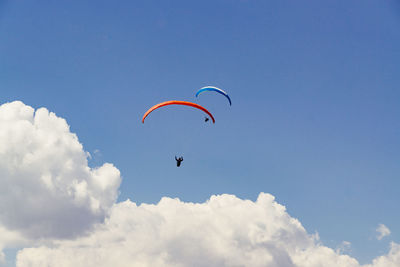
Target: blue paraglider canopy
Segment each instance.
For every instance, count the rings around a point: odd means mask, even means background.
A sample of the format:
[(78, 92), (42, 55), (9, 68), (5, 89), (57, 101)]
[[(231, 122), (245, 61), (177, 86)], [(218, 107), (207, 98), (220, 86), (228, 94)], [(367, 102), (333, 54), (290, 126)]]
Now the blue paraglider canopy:
[(197, 98), (198, 96), (198, 95), (206, 91), (214, 91), (223, 95), (227, 98), (231, 106), (231, 100), (229, 96), (226, 92), (219, 88), (212, 86), (207, 86), (202, 88), (201, 88), (197, 91), (196, 96)]

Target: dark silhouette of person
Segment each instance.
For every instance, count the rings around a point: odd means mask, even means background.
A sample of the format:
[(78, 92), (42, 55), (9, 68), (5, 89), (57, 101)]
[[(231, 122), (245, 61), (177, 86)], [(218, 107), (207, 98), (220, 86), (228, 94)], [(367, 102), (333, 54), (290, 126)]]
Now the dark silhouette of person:
[(205, 122), (208, 122), (209, 120), (209, 118), (207, 117), (205, 117)]
[(178, 159), (175, 155), (175, 159), (177, 163), (177, 167), (180, 167), (182, 160), (183, 162), (183, 157), (179, 157)]

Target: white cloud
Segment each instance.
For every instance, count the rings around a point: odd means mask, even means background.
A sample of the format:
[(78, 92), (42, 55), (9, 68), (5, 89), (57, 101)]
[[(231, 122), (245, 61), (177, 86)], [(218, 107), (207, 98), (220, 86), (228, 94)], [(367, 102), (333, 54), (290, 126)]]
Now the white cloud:
[(391, 232), (390, 229), (383, 224), (379, 224), (376, 230), (377, 234), (378, 232), (377, 239), (380, 240), (386, 236), (390, 235)]
[(367, 267), (399, 267), (400, 265), (400, 244), (397, 244), (393, 242), (391, 244), (391, 248), (388, 254), (383, 256), (378, 257), (374, 259), (372, 264), (364, 266)]
[(0, 225), (0, 266), (5, 263), (5, 255), (2, 250), (7, 246), (20, 246), (28, 243), (27, 241), (19, 232), (11, 231), (5, 228)]
[(28, 238), (68, 238), (81, 234), (90, 228), (92, 224), (103, 220), (111, 206), (115, 203), (121, 179), (119, 171), (112, 164), (107, 164), (95, 169), (88, 168), (87, 155), (75, 134), (71, 133), (65, 120), (44, 108), (36, 110), (16, 100), (15, 102), (0, 105), (0, 224), (10, 230), (20, 232)]
[(290, 217), (283, 206), (277, 203), (272, 195), (261, 193), (256, 202), (240, 199), (232, 195), (212, 196), (209, 201), (199, 204), (182, 202), (178, 199), (164, 198), (156, 205), (143, 204), (139, 206), (129, 200), (115, 205), (105, 224), (99, 225), (91, 235), (71, 241), (59, 241), (53, 246), (46, 246), (22, 249), (18, 255), (18, 267), (33, 266), (121, 266), (229, 266), (310, 267), (338, 266), (345, 267), (360, 267), (356, 260), (346, 255), (340, 255), (333, 250), (320, 244), (317, 236), (308, 234), (297, 219)]
[[(286, 212), (285, 207), (277, 203), (272, 195), (261, 193), (256, 202), (240, 199), (232, 195), (213, 196), (206, 203), (185, 203), (178, 199), (164, 198), (156, 205), (143, 204), (138, 206), (129, 200), (114, 205), (109, 218), (103, 224), (99, 224), (90, 235), (72, 240), (57, 241), (52, 245), (24, 249), (19, 252), (17, 258), (17, 267), (56, 266), (70, 267), (77, 266), (97, 267), (114, 266), (124, 267), (141, 266), (158, 266), (162, 267), (173, 266), (254, 266), (283, 267), (361, 267), (356, 259), (320, 244), (318, 236), (308, 234), (298, 220), (294, 219)], [(400, 267), (400, 245), (393, 243), (389, 254), (376, 258), (372, 263), (363, 267)], [(343, 242), (346, 249), (350, 242)]]
[(345, 254), (349, 252), (350, 252), (351, 248), (351, 243), (347, 241), (343, 241), (336, 249), (336, 253), (341, 254)]
[[(121, 179), (118, 169), (107, 163), (98, 168), (90, 168), (87, 161), (88, 153), (84, 151), (75, 134), (71, 133), (65, 120), (43, 108), (36, 110), (17, 101), (0, 106), (0, 251), (6, 247), (26, 247), (17, 253), (17, 267), (54, 266), (71, 267), (80, 266), (95, 267), (110, 266), (250, 266), (289, 267), (361, 267), (355, 259), (347, 255), (342, 255), (349, 246), (349, 242), (343, 241), (343, 248), (336, 251), (321, 244), (317, 235), (308, 234), (297, 219), (291, 217), (283, 206), (277, 203), (272, 195), (261, 193), (256, 201), (243, 200), (231, 195), (212, 196), (206, 203), (185, 203), (178, 199), (164, 198), (156, 205), (144, 204), (138, 206), (129, 200), (115, 204)], [(376, 258), (368, 267), (389, 267), (400, 266), (400, 245), (392, 242), (389, 254)], [(0, 266), (5, 254), (0, 252)]]

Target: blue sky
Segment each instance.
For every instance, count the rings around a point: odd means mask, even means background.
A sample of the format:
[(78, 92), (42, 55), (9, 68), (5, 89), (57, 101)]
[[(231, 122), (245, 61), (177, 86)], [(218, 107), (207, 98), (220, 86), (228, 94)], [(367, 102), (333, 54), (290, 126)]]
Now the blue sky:
[[(400, 242), (400, 216), (397, 211), (400, 201), (400, 119), (400, 4), (395, 1), (314, 1), (82, 1), (0, 1), (0, 103), (20, 100), (34, 108), (45, 107), (66, 120), (86, 150), (92, 154), (91, 166), (112, 162), (122, 173), (119, 201), (130, 199), (138, 203), (157, 203), (163, 196), (174, 197), (190, 202), (203, 202), (214, 194), (230, 193), (245, 199), (255, 200), (260, 192), (270, 193), (311, 233), (318, 232), (323, 243), (334, 248), (345, 240), (351, 242), (351, 255), (363, 264), (388, 251), (390, 241)], [(216, 119), (215, 125), (205, 122), (201, 112), (179, 107), (160, 110), (151, 114), (143, 125), (140, 118), (148, 108), (159, 102), (172, 99), (194, 101), (208, 108)], [(232, 107), (222, 96), (210, 93), (194, 98), (196, 90), (206, 85), (218, 86), (228, 92), (232, 100)], [(381, 222), (393, 232), (388, 238), (376, 241), (375, 230)], [(181, 168), (175, 168), (174, 154), (183, 155), (185, 159)]]

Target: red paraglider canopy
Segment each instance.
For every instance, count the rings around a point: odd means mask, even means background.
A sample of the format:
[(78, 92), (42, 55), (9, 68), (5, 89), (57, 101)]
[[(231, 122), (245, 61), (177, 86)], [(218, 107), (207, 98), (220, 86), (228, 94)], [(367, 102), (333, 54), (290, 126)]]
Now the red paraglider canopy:
[(145, 118), (154, 110), (164, 106), (171, 105), (184, 105), (193, 107), (201, 110), (208, 114), (214, 123), (215, 123), (215, 120), (211, 113), (208, 110), (201, 106), (195, 103), (185, 101), (171, 100), (173, 101), (168, 101), (160, 103), (156, 105), (155, 105), (148, 110), (147, 110), (142, 119), (142, 123), (144, 123)]

